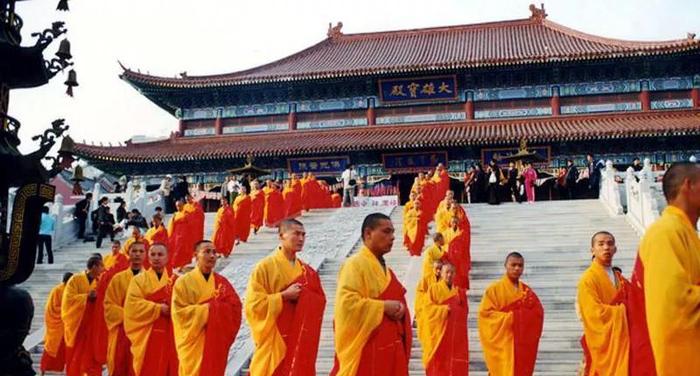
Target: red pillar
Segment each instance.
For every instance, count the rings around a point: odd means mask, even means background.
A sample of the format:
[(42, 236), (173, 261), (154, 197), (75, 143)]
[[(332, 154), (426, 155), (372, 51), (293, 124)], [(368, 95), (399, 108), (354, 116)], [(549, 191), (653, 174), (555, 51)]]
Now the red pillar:
[(553, 87), (552, 90), (552, 95), (550, 101), (552, 116), (559, 116), (561, 113), (561, 108), (559, 92), (559, 88), (557, 87)]
[(179, 119), (179, 125), (178, 130), (179, 136), (184, 136), (185, 130), (185, 122), (183, 119)]
[(700, 108), (700, 88), (694, 88), (692, 89), (691, 90), (691, 94), (692, 104), (694, 108)]
[(372, 107), (368, 107), (366, 114), (367, 121), (367, 125), (370, 126), (375, 125), (376, 123), (376, 116), (375, 109), (372, 105)]
[(650, 95), (648, 90), (644, 88), (642, 88), (642, 89), (639, 96), (641, 104), (642, 111), (649, 111), (651, 107), (650, 104)]
[(217, 117), (215, 120), (215, 134), (218, 135), (222, 135), (223, 133), (223, 128), (222, 121), (221, 117)]
[(467, 96), (464, 108), (465, 114), (467, 120), (473, 120), (475, 115), (474, 104), (473, 99), (473, 95), (471, 92), (467, 92)]
[(290, 130), (296, 130), (297, 128), (297, 116), (295, 111), (290, 111), (288, 115), (288, 126)]

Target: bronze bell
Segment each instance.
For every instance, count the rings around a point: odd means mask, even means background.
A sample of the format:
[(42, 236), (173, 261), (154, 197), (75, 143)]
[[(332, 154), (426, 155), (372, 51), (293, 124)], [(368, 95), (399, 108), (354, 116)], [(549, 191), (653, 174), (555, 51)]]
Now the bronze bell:
[(77, 182), (84, 181), (83, 170), (81, 166), (80, 165), (76, 165), (75, 170), (74, 168), (73, 176), (71, 179), (72, 181)]
[(69, 11), (68, 0), (59, 0), (59, 2), (56, 9), (62, 11)]
[(61, 40), (58, 51), (57, 50), (56, 55), (59, 59), (64, 60), (70, 60), (72, 57), (70, 50), (70, 43), (66, 37), (65, 39)]
[(62, 141), (58, 154), (60, 162), (60, 166), (64, 169), (68, 169), (71, 165), (74, 160), (74, 155), (75, 143), (70, 136), (65, 136)]
[(76, 72), (72, 69), (68, 72), (68, 77), (64, 84), (68, 87), (67, 88), (66, 94), (67, 94), (72, 97), (73, 96), (73, 92), (72, 88), (75, 87), (79, 86), (78, 82), (77, 81), (77, 76)]

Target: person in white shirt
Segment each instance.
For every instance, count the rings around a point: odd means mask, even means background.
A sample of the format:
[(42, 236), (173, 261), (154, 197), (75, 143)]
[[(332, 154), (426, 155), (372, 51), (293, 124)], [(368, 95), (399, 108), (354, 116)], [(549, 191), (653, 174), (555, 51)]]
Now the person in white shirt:
[(343, 207), (351, 207), (354, 195), (354, 190), (356, 183), (357, 178), (357, 174), (354, 169), (354, 165), (351, 164), (344, 170), (339, 181), (342, 181), (343, 185)]
[(229, 181), (227, 183), (227, 193), (228, 199), (230, 203), (233, 203), (236, 197), (240, 191), (241, 185), (237, 180), (235, 176), (231, 176)]

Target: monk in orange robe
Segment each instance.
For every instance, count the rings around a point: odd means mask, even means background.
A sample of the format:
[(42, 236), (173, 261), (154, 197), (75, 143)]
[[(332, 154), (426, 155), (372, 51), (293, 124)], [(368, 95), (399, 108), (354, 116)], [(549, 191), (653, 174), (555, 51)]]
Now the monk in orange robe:
[[(660, 218), (647, 229), (640, 243), (637, 266), (635, 273), (643, 286), (647, 327), (657, 374), (661, 376), (672, 375), (697, 375), (700, 370), (700, 241), (697, 228), (698, 218), (700, 214), (700, 164), (689, 162), (680, 162), (672, 165), (665, 173), (663, 179), (663, 191), (668, 204)], [(635, 348), (635, 337), (631, 346)], [(633, 358), (631, 365), (638, 360)]]
[(293, 219), (286, 219), (280, 223), (279, 231), (280, 243), (276, 251), (259, 262), (252, 271), (246, 292), (245, 312), (256, 348), (250, 366), (250, 374), (258, 376), (316, 375), (315, 364), (326, 300), (317, 272), (297, 258), (296, 254), (304, 248), (305, 231), (302, 223)]
[(157, 243), (149, 248), (148, 256), (151, 265), (151, 269), (141, 272), (133, 278), (128, 288), (124, 306), (124, 331), (131, 344), (131, 352), (133, 359), (133, 369), (136, 376), (147, 376), (151, 375), (168, 376), (178, 376), (178, 361), (174, 338), (170, 309), (173, 285), (177, 278), (175, 274), (169, 274), (167, 269), (168, 261), (167, 247), (161, 243)]
[(265, 205), (264, 218), (265, 226), (270, 227), (276, 227), (279, 222), (284, 218), (284, 202), (282, 194), (272, 180), (268, 180), (267, 185), (263, 190), (265, 197)]
[(402, 216), (403, 220), (402, 222), (403, 238), (403, 245), (408, 249), (412, 241), (409, 239), (407, 231), (405, 229), (407, 226), (407, 218), (409, 218), (409, 214), (413, 209), (417, 196), (417, 192), (413, 190), (409, 193), (409, 200), (405, 204), (403, 208)]
[(520, 280), (524, 267), (524, 258), (518, 252), (512, 252), (506, 258), (505, 266), (506, 274), (499, 280), (493, 283), (486, 288), (479, 307), (478, 328), (485, 361), (489, 374), (493, 376), (518, 376), (532, 375), (536, 361), (539, 342), (543, 326), (544, 310), (536, 294), (525, 284)]
[(451, 222), (451, 228), (446, 231), (447, 252), (445, 256), (456, 268), (455, 285), (468, 290), (470, 288), (469, 275), (471, 267), (470, 244), (470, 230), (457, 216), (453, 216)]
[(193, 235), (190, 231), (191, 225), (188, 223), (192, 220), (184, 210), (184, 204), (182, 200), (177, 200), (175, 205), (177, 210), (173, 215), (169, 223), (168, 231), (169, 237), (169, 249), (172, 253), (172, 257), (169, 262), (173, 268), (181, 268), (190, 263), (193, 255), (193, 243), (194, 245)]
[(342, 196), (336, 191), (334, 191), (331, 196), (331, 207), (334, 208), (340, 208), (342, 205)]
[(251, 227), (252, 203), (251, 197), (247, 193), (246, 187), (242, 186), (237, 197), (236, 198), (233, 205), (234, 215), (234, 228), (235, 240), (242, 242), (247, 242), (250, 232)]
[(65, 287), (73, 273), (65, 273), (61, 283), (55, 286), (50, 292), (45, 307), (44, 321), (45, 323), (44, 346), (43, 352), (40, 364), (40, 371), (43, 373), (48, 371), (63, 372), (66, 363), (65, 356), (64, 326), (61, 317), (61, 303)]
[(195, 268), (178, 279), (174, 285), (172, 296), (171, 314), (179, 363), (179, 375), (196, 376), (223, 376), (226, 368), (229, 349), (233, 343), (241, 323), (241, 302), (235, 290), (226, 279), (214, 271), (217, 258), (216, 248), (210, 241), (199, 241), (196, 245), (197, 264)]
[(251, 183), (251, 192), (250, 197), (251, 201), (251, 205), (250, 226), (256, 235), (260, 227), (262, 227), (263, 223), (265, 204), (265, 195), (263, 191), (259, 188), (259, 184), (257, 180)]
[[(447, 196), (450, 186), (450, 178), (448, 174), (447, 170), (442, 163), (439, 163), (436, 168), (431, 180), (435, 183), (435, 193), (436, 197), (443, 198)], [(451, 196), (454, 197), (454, 191)]]
[(100, 255), (92, 255), (87, 262), (87, 270), (72, 276), (66, 284), (61, 302), (61, 317), (64, 327), (64, 339), (66, 347), (66, 375), (71, 376), (102, 376), (102, 365), (97, 361), (93, 343), (95, 335), (95, 312), (97, 296), (97, 280), (103, 272), (103, 264)]
[(411, 256), (420, 256), (425, 244), (425, 237), (428, 232), (428, 214), (423, 210), (421, 201), (416, 201), (412, 209), (408, 211), (407, 218), (404, 218), (404, 231), (409, 243), (407, 248)]
[(291, 185), (291, 187), (295, 194), (298, 199), (297, 203), (298, 207), (298, 212), (301, 213), (301, 212), (304, 208), (303, 207), (302, 196), (303, 190), (301, 178), (300, 180), (297, 175), (293, 173), (290, 177)]
[[(283, 196), (285, 204), (285, 218), (295, 217), (301, 214), (302, 206), (300, 192), (299, 188), (295, 189), (293, 183), (290, 179), (285, 182), (285, 187), (283, 192)], [(297, 187), (299, 184), (297, 182)]]
[[(131, 235), (124, 243), (122, 247), (121, 252), (126, 256), (128, 256), (129, 250), (131, 246), (134, 242), (140, 242), (144, 243), (144, 246), (147, 250), (150, 246), (150, 243), (141, 232), (140, 228), (137, 226), (131, 226), (130, 231), (131, 231)], [(150, 267), (147, 260), (143, 259), (143, 268), (146, 268)]]
[(394, 239), (394, 230), (390, 217), (380, 213), (372, 213), (364, 219), (362, 227), (363, 246), (359, 252), (349, 258), (342, 266), (339, 273), (334, 315), (335, 341), (335, 363), (330, 375), (345, 375), (380, 376), (407, 375), (412, 336), (410, 316), (406, 308), (405, 290), (391, 269), (386, 266), (383, 255), (391, 251)]
[(619, 294), (623, 293), (626, 282), (619, 272), (614, 271), (612, 265), (613, 257), (617, 250), (614, 236), (608, 232), (600, 231), (593, 236), (591, 242), (591, 251), (593, 255), (593, 260), (590, 267), (584, 272), (578, 284), (577, 300), (584, 329), (584, 339), (587, 351), (590, 355), (590, 362), (586, 364), (587, 375), (629, 376), (629, 365), (630, 339), (625, 305), (617, 298)]
[(422, 360), (428, 376), (457, 375), (467, 375), (469, 370), (468, 339), (467, 325), (468, 303), (465, 290), (453, 285), (452, 280), (455, 273), (454, 266), (445, 262), (440, 269), (440, 280), (432, 284), (428, 290), (426, 302), (419, 317), (417, 316), (418, 337), (423, 348), (423, 355)]
[(108, 332), (107, 363), (108, 372), (110, 376), (123, 376), (134, 375), (133, 360), (130, 350), (131, 344), (124, 330), (124, 306), (127, 290), (132, 279), (142, 271), (145, 254), (145, 243), (139, 241), (135, 241), (130, 244), (129, 251), (129, 268), (114, 275), (110, 282), (105, 294), (104, 305), (104, 317)]
[(163, 224), (163, 218), (158, 214), (154, 214), (152, 217), (152, 227), (148, 230), (144, 236), (149, 245), (152, 245), (157, 243), (166, 245), (167, 246), (169, 242), (169, 238), (167, 230)]
[(235, 240), (234, 213), (231, 207), (230, 207), (227, 199), (223, 198), (220, 201), (220, 207), (217, 212), (214, 222), (214, 228), (211, 239), (215, 246), (218, 252), (227, 257), (229, 256), (233, 249)]
[(311, 184), (311, 174), (307, 172), (301, 177), (300, 182), (302, 188), (301, 201), (303, 210), (307, 211), (311, 209), (312, 193), (313, 195)]
[(184, 211), (192, 218), (189, 222), (191, 234), (192, 245), (197, 241), (204, 239), (204, 231), (205, 215), (202, 207), (199, 201), (195, 200), (192, 195), (188, 194), (186, 197), (187, 202), (184, 206)]
[(125, 253), (122, 253), (121, 250), (122, 246), (120, 240), (114, 240), (111, 244), (111, 253), (104, 257), (103, 265), (105, 270), (109, 270), (116, 266), (120, 266), (123, 267), (128, 264), (128, 258)]

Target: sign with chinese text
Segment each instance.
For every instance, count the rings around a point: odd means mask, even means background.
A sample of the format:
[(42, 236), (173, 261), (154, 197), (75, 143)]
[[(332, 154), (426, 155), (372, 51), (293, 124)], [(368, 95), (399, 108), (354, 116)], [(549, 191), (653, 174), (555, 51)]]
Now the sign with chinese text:
[(401, 173), (426, 172), (435, 168), (440, 163), (447, 167), (447, 152), (443, 151), (437, 151), (433, 152), (383, 154), (382, 156), (384, 169), (391, 173)]
[(291, 158), (287, 160), (290, 173), (301, 173), (310, 172), (317, 176), (332, 175), (340, 175), (346, 168), (350, 164), (350, 160), (348, 156), (334, 156), (330, 157), (304, 158)]
[[(494, 158), (498, 161), (502, 158), (518, 153), (519, 148), (517, 146), (510, 148), (482, 148), (482, 163), (484, 166), (490, 162)], [(539, 168), (544, 168), (548, 167), (551, 159), (551, 146), (529, 146), (528, 144), (527, 150), (535, 153), (542, 158), (542, 162), (533, 162), (534, 167)], [(503, 161), (501, 162), (497, 162), (501, 167), (509, 165), (507, 161)]]
[(380, 100), (385, 103), (416, 102), (421, 102), (439, 100), (453, 100), (458, 98), (457, 83), (456, 76), (451, 75), (442, 76), (419, 78), (388, 79), (379, 81)]

